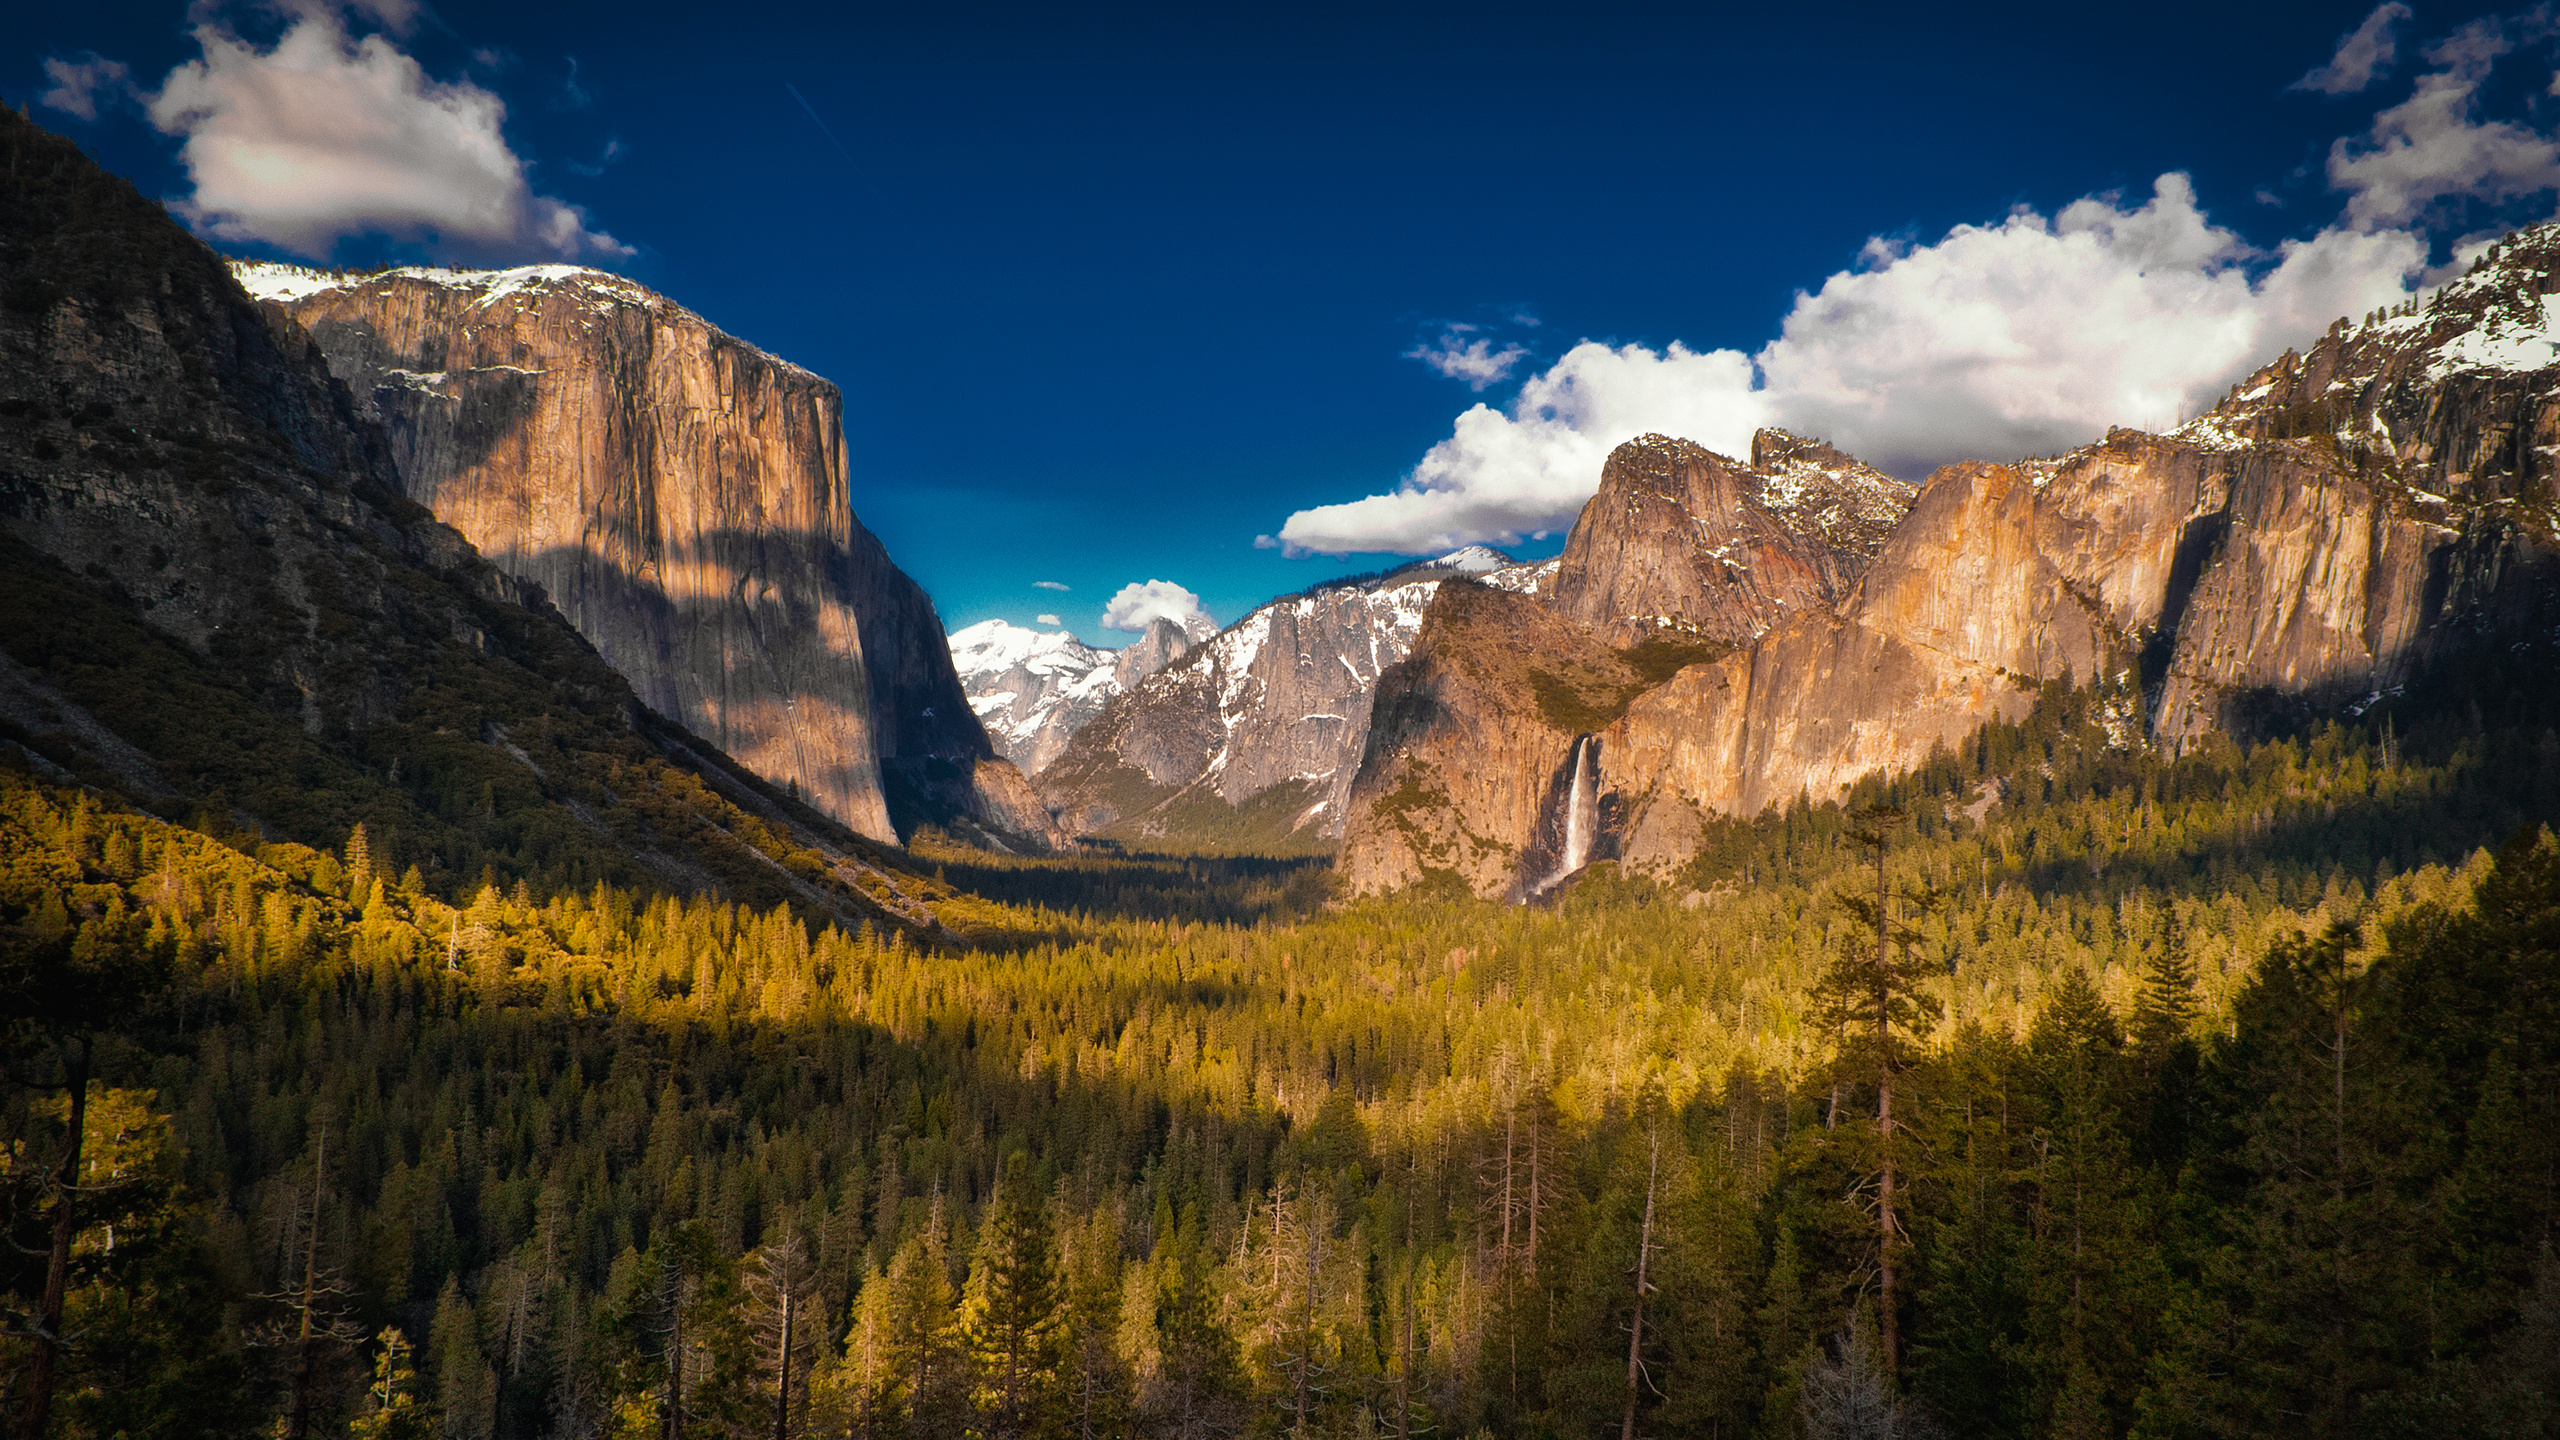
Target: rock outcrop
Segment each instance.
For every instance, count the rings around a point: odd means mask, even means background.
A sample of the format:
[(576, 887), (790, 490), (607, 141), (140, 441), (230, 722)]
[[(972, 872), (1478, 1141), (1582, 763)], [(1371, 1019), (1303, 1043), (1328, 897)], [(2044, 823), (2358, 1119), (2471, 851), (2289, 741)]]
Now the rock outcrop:
[(1471, 574), (1525, 584), (1534, 567), (1512, 566), (1496, 552), (1476, 550), (1367, 578), (1333, 583), (1269, 603), (1136, 685), (1075, 735), (1060, 758), (1037, 775), (1038, 786), (1070, 834), (1102, 834), (1134, 841), (1327, 847), (1341, 832), (1352, 782), (1365, 746), (1377, 677), (1409, 652), (1423, 614), (1443, 580)]
[(862, 834), (888, 840), (926, 820), (1044, 837), (1049, 827), (1017, 777), (1008, 780), (957, 679), (933, 604), (854, 516), (844, 462), (840, 393), (828, 381), (760, 352), (644, 287), (605, 273), (562, 265), (475, 272), (414, 268), (350, 275), (244, 263), (242, 282), (310, 333), (362, 412), (382, 425), (404, 491), (464, 534), (500, 569), (540, 586), (647, 702)]
[(1688, 441), (1648, 433), (1620, 446), (1608, 457), (1597, 492), (1576, 521), (1547, 596), (1559, 614), (1622, 646), (1660, 637), (1744, 645), (1790, 616), (1837, 600), (1909, 504), (1911, 489), (1815, 442), (1764, 429), (1755, 440), (1753, 465), (1741, 465)]
[[(1806, 605), (1743, 649), (1686, 666), (1596, 726), (1610, 847), (1627, 862), (1659, 871), (1688, 858), (1702, 812), (1749, 813), (1805, 795), (1820, 803), (1866, 773), (1907, 769), (1991, 719), (2022, 715), (2040, 686), (2067, 681), (2110, 687), (2126, 743), (2179, 747), (2201, 735), (2351, 712), (2450, 654), (2549, 625), (2560, 582), (2550, 451), (2560, 436), (2560, 226), (2513, 236), (2493, 259), (2425, 301), (2335, 328), (2306, 355), (2287, 354), (2246, 381), (2219, 407), (2167, 436), (2121, 431), (2052, 461), (1951, 466), (1934, 475), (1861, 575), (1832, 603)], [(1644, 513), (1667, 535), (1675, 499), (1705, 526), (1740, 514), (1756, 545), (1784, 549), (1736, 497), (1730, 468), (1650, 444), (1641, 466), (1617, 467), (1622, 503), (1588, 511), (1553, 592), (1555, 609), (1603, 640), (1633, 636), (1626, 618), (1655, 608), (1731, 634), (1777, 587), (1714, 586), (1705, 546), (1620, 539)], [(1393, 888), (1428, 870), (1426, 842), (1456, 834), (1514, 846), (1531, 838), (1574, 737), (1507, 726), (1530, 750), (1504, 763), (1530, 787), (1384, 805), (1400, 770), (1442, 771), (1480, 745), (1491, 719), (1439, 716), (1378, 737), (1357, 788), (1343, 871), (1355, 891)], [(1567, 584), (1576, 555), (1652, 557), (1637, 581)], [(1517, 890), (1520, 867), (1460, 869), (1478, 894)], [(1524, 712), (1536, 697), (1494, 686), (1468, 703)], [(1440, 672), (1490, 661), (1455, 652), (1431, 659)]]
[[(1127, 691), (1184, 657), (1207, 636), (1193, 636), (1168, 618), (1158, 617), (1151, 620), (1139, 639), (1118, 652), (1112, 668), (1114, 691)], [(1046, 765), (1044, 761), (1030, 768), (1035, 772)]]
[(722, 891), (765, 906), (789, 897), (846, 920), (931, 922), (879, 850), (731, 767), (712, 747), (645, 707), (531, 581), (487, 563), (462, 535), (405, 498), (384, 432), (356, 411), (303, 329), (247, 297), (223, 262), (127, 183), (98, 171), (72, 143), (0, 109), (0, 612), (0, 744), (57, 778), (75, 776), (167, 813), (334, 849), (358, 821), (445, 894), (474, 883), (486, 863), (561, 856), (547, 880)]

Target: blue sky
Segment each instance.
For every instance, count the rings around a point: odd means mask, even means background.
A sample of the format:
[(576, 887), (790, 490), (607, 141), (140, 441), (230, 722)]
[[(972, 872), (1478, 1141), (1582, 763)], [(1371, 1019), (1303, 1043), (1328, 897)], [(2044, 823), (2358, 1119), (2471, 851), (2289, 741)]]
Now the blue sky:
[[(2000, 459), (2093, 438), (2111, 421), (2166, 426), (2335, 314), (2396, 298), (2484, 234), (2551, 214), (2560, 178), (2550, 25), (2519, 12), (2395, 5), (2019, 7), (1045, 7), (291, 4), (90, 3), (16, 5), (0, 16), (0, 93), (187, 211), (233, 253), (514, 261), (579, 255), (628, 274), (845, 388), (855, 507), (958, 626), (1053, 613), (1091, 640), (1113, 592), (1147, 579), (1187, 586), (1224, 623), (1263, 598), (1449, 541), (1483, 538), (1549, 554), (1616, 437), (1660, 427), (1736, 450), (1763, 421), (1822, 432), (1907, 475), (1965, 454)], [(479, 185), (513, 162), (512, 220), (446, 225), (377, 200), (224, 192), (208, 147), (251, 126), (239, 87), (297, 83), (278, 46), (299, 32), (302, 58), (435, 99), (462, 138), (422, 132), (368, 165), (418, 165), (417, 187)], [(504, 147), (460, 162), (425, 152), (479, 135)]]

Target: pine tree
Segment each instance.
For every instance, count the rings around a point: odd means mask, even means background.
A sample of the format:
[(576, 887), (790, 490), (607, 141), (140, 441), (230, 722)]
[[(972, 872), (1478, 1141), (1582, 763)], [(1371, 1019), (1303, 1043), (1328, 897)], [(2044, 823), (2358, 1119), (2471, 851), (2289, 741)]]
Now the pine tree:
[(979, 1409), (984, 1433), (992, 1440), (1023, 1440), (1055, 1434), (1061, 1312), (1048, 1213), (1031, 1181), (1025, 1154), (1016, 1152), (1008, 1158), (995, 1197), (979, 1235), (968, 1288), (965, 1327), (979, 1375)]
[(1888, 887), (1886, 864), (1890, 829), (1905, 818), (1899, 810), (1875, 808), (1860, 812), (1849, 837), (1872, 852), (1874, 872), (1872, 895), (1844, 889), (1835, 898), (1872, 941), (1837, 954), (1816, 991), (1825, 1017), (1838, 1033), (1840, 1062), (1851, 1078), (1874, 1077), (1876, 1105), (1873, 1147), (1867, 1167), (1875, 1177), (1881, 1362), (1889, 1374), (1900, 1364), (1899, 1323), (1900, 1273), (1907, 1242), (1898, 1188), (1902, 1170), (1893, 1105), (1896, 1078), (1909, 1066), (1909, 1035), (1940, 1012), (1937, 1000), (1923, 989), (1937, 973), (1919, 954), (1920, 932), (1896, 912), (1895, 901), (1901, 898), (1907, 911), (1934, 908), (1941, 898), (1929, 888), (1897, 897)]
[(436, 1432), (435, 1412), (418, 1404), (415, 1392), (415, 1377), (410, 1364), (411, 1347), (402, 1331), (388, 1327), (377, 1335), (377, 1351), (372, 1380), (365, 1397), (366, 1409), (350, 1425), (351, 1440), (429, 1440)]
[(926, 1226), (900, 1246), (888, 1272), (888, 1353), (898, 1378), (898, 1404), (910, 1433), (919, 1436), (952, 1435), (967, 1423), (971, 1382), (967, 1352), (956, 1316), (956, 1294), (949, 1275), (948, 1232), (941, 1195), (936, 1192)]

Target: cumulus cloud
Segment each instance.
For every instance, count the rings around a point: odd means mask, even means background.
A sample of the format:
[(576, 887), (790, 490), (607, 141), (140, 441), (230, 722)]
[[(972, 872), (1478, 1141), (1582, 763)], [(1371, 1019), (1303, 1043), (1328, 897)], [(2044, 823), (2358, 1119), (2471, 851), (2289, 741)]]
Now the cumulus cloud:
[(134, 93), (129, 71), (124, 63), (86, 52), (78, 62), (47, 57), (42, 67), (53, 86), (38, 97), (38, 104), (88, 121), (98, 119), (101, 101), (111, 101)]
[(1826, 438), (1892, 472), (1915, 477), (1951, 460), (2047, 453), (2092, 439), (2112, 423), (2164, 429), (2208, 406), (2232, 381), (2283, 348), (2315, 338), (2333, 318), (2404, 299), (2428, 252), (2410, 232), (2334, 228), (2262, 253), (2204, 216), (2187, 176), (2171, 173), (2138, 206), (2113, 195), (2081, 199), (2049, 217), (2022, 208), (1996, 225), (1958, 226), (1930, 245), (1871, 242), (1857, 265), (1798, 295), (1776, 338), (1755, 354), (1583, 343), (1527, 382), (1508, 409), (1471, 407), (1395, 491), (1298, 512), (1263, 543), (1294, 553), (1435, 552), (1474, 542), (1504, 544), (1570, 527), (1612, 447), (1648, 429), (1685, 437), (1727, 454), (1745, 455), (1754, 429), (1771, 424)]
[(2336, 316), (2398, 301), (2427, 254), (2413, 235), (2332, 229), (2264, 256), (2202, 214), (2187, 176), (2170, 173), (2138, 207), (2111, 197), (2086, 197), (2048, 218), (2023, 209), (1996, 226), (1958, 226), (1935, 244), (1902, 249), (1871, 241), (1860, 269), (1831, 276), (1817, 291), (1799, 295), (1777, 338), (1757, 356), (1771, 409), (1786, 428), (1826, 437), (1883, 468), (1910, 476), (1959, 457), (2000, 458), (2056, 450), (2091, 439), (2111, 423), (2164, 429), (2207, 406), (2229, 383), (2283, 348), (2312, 339)]
[(1108, 601), (1100, 619), (1105, 628), (1127, 631), (1143, 631), (1155, 618), (1169, 619), (1195, 639), (1216, 633), (1217, 624), (1205, 611), (1198, 596), (1180, 585), (1155, 579), (1127, 584)]
[(2523, 124), (2478, 118), (2478, 95), (2496, 60), (2514, 47), (2503, 24), (2494, 18), (2470, 22), (2424, 53), (2435, 70), (2419, 78), (2411, 98), (2380, 113), (2363, 139), (2341, 138), (2331, 148), (2326, 169), (2332, 187), (2349, 195), (2345, 218), (2358, 229), (2408, 225), (2438, 202), (2457, 198), (2504, 202), (2560, 189), (2560, 143)]
[(1053, 614), (1042, 614), (1035, 617), (1037, 623), (1052, 626), (1060, 626), (1064, 623), (1060, 616)]
[(1446, 327), (1440, 337), (1405, 353), (1405, 358), (1417, 359), (1443, 376), (1464, 381), (1477, 392), (1508, 378), (1520, 361), (1529, 353), (1517, 343), (1506, 343), (1497, 351), (1490, 337), (1480, 334), (1478, 326), (1452, 323)]
[[(582, 208), (533, 192), (524, 165), (501, 134), (506, 107), (498, 97), (470, 81), (439, 82), (383, 35), (354, 38), (331, 9), (304, 5), (271, 49), (261, 49), (214, 21), (195, 30), (202, 55), (173, 69), (149, 104), (150, 119), (165, 133), (185, 137), (180, 153), (195, 189), (174, 207), (202, 232), (224, 240), (267, 242), (300, 254), (324, 259), (342, 237), (375, 233), (463, 257), (498, 259), (620, 257), (634, 250), (591, 226)], [(416, 6), (403, 0), (371, 0), (357, 8), (397, 28), (415, 19)]]
[(1049, 580), (1032, 581), (1034, 588), (1064, 593), (1071, 588), (1066, 584)]
[(2413, 15), (2408, 5), (2391, 0), (2372, 11), (2356, 30), (2342, 37), (2331, 61), (2306, 73), (2289, 88), (2334, 96), (2361, 92), (2397, 59), (2397, 27)]
[(1512, 404), (1501, 412), (1480, 403), (1457, 418), (1452, 436), (1434, 446), (1396, 492), (1294, 513), (1276, 536), (1259, 540), (1293, 554), (1386, 550), (1402, 553), (1440, 552), (1468, 543), (1519, 544), (1524, 538), (1566, 527), (1595, 487), (1601, 463), (1613, 446), (1649, 429), (1679, 434), (1720, 450), (1746, 449), (1753, 430), (1768, 419), (1767, 397), (1754, 392), (1751, 359), (1736, 351), (1694, 352), (1676, 342), (1660, 352), (1639, 345), (1611, 346), (1586, 339), (1526, 383)]

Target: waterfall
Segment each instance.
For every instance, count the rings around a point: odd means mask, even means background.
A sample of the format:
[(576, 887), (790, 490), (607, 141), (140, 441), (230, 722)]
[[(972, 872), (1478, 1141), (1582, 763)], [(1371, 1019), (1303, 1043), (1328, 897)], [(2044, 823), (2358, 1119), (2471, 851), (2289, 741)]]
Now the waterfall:
[(1563, 839), (1554, 868), (1530, 892), (1541, 895), (1589, 863), (1598, 827), (1597, 736), (1586, 734), (1577, 737), (1568, 760), (1569, 778), (1566, 789)]
[(1566, 838), (1557, 879), (1588, 865), (1597, 816), (1596, 737), (1585, 735), (1577, 738), (1572, 758), (1572, 777), (1568, 800)]

